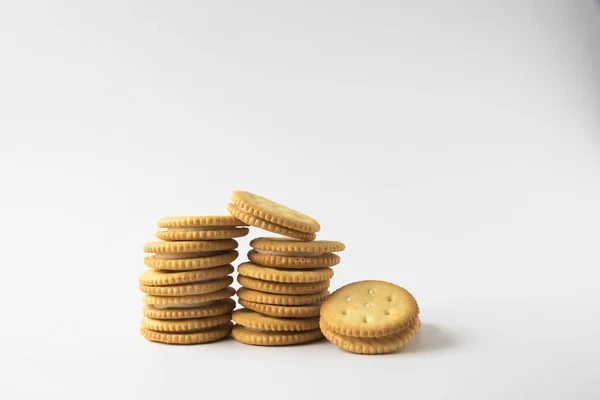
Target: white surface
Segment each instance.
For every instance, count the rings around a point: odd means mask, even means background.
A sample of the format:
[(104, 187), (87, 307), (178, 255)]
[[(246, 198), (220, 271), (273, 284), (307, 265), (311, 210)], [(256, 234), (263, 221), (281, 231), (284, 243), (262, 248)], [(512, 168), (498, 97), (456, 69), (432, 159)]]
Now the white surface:
[[(0, 326), (0, 398), (115, 398), (172, 399), (240, 397), (246, 399), (292, 398), (387, 399), (596, 399), (600, 397), (598, 246), (600, 219), (600, 4), (593, 2), (414, 2), (412, 6), (389, 2), (212, 2), (71, 2), (3, 3), (0, 7), (0, 170), (2, 174), (3, 311)], [(348, 245), (333, 281), (334, 288), (355, 280), (384, 279), (403, 285), (414, 293), (422, 308), (423, 329), (401, 354), (363, 358), (343, 352), (327, 342), (288, 349), (249, 347), (230, 340), (207, 346), (177, 347), (148, 343), (138, 335), (141, 303), (136, 278), (143, 270), (141, 244), (152, 239), (159, 216), (223, 213), (232, 190), (250, 190), (304, 211), (322, 222), (320, 238), (344, 241)], [(249, 238), (263, 234), (253, 229)]]

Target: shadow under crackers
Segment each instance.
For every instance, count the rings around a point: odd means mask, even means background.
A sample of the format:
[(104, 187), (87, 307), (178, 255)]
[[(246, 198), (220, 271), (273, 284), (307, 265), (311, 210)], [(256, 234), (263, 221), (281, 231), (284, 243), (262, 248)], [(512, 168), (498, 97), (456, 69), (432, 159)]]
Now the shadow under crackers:
[(461, 342), (457, 336), (449, 331), (430, 323), (423, 323), (418, 332), (411, 342), (401, 349), (398, 353), (402, 354), (411, 353), (420, 353), (442, 351), (454, 348), (461, 346)]

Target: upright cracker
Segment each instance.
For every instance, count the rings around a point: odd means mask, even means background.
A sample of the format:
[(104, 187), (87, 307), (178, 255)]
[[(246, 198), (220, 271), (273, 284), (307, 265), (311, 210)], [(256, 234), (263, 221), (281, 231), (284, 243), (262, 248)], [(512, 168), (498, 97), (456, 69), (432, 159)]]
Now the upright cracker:
[(266, 293), (245, 288), (240, 288), (238, 292), (238, 296), (240, 299), (258, 303), (278, 305), (285, 305), (289, 306), (296, 305), (303, 305), (319, 303), (323, 301), (330, 293), (326, 291), (317, 294), (299, 295), (287, 295)]
[(233, 329), (232, 336), (237, 340), (242, 343), (250, 345), (269, 346), (281, 346), (305, 343), (319, 339), (319, 338), (324, 337), (319, 329), (315, 329), (307, 331), (295, 332), (278, 332), (256, 331), (247, 328), (237, 324)]
[(347, 351), (360, 354), (384, 354), (396, 351), (403, 347), (411, 341), (416, 334), (420, 326), (420, 320), (417, 318), (414, 323), (408, 326), (402, 331), (392, 334), (388, 336), (371, 338), (362, 338), (345, 336), (335, 332), (326, 327), (322, 326), (321, 329), (325, 337), (331, 342), (337, 346)]
[(363, 337), (382, 337), (402, 331), (418, 317), (419, 309), (415, 299), (407, 290), (394, 284), (382, 281), (370, 280), (348, 284), (337, 290), (326, 299), (321, 308), (321, 325), (335, 332), (346, 336)]
[(144, 316), (154, 319), (168, 319), (166, 320), (201, 318), (226, 314), (230, 313), (236, 306), (235, 300), (229, 298), (216, 301), (202, 307), (194, 308), (182, 308), (178, 309), (174, 308), (168, 309), (160, 309), (150, 305), (145, 305), (142, 310)]
[(253, 302), (241, 299), (239, 299), (239, 304), (246, 308), (269, 316), (285, 318), (306, 318), (318, 316), (320, 315), (320, 310), (321, 304), (316, 304), (300, 306), (289, 306), (273, 305)]
[(239, 254), (236, 250), (230, 250), (214, 255), (209, 256), (184, 259), (158, 259), (154, 256), (149, 256), (144, 258), (145, 265), (154, 269), (172, 271), (186, 271), (202, 269), (206, 269), (229, 264), (237, 258)]
[(328, 253), (337, 252), (345, 250), (345, 246), (342, 242), (324, 240), (304, 241), (284, 238), (268, 237), (261, 237), (253, 239), (250, 243), (250, 246), (257, 250), (262, 251), (280, 252), (284, 253), (288, 252), (311, 253)]
[(168, 333), (152, 331), (142, 327), (140, 330), (141, 335), (151, 341), (160, 342), (170, 344), (197, 344), (213, 342), (227, 337), (231, 332), (233, 324), (230, 321), (230, 323), (194, 333)]
[(227, 314), (193, 319), (168, 320), (154, 319), (143, 316), (141, 327), (152, 331), (163, 332), (193, 332), (203, 330), (220, 325), (227, 324), (231, 321), (231, 316)]
[(313, 257), (293, 257), (277, 255), (263, 254), (252, 250), (248, 252), (248, 257), (252, 263), (268, 267), (300, 269), (313, 269), (331, 267), (340, 263), (340, 257), (332, 253), (325, 253), (319, 256)]
[(329, 280), (320, 282), (306, 283), (284, 283), (260, 280), (241, 275), (238, 275), (237, 280), (239, 284), (246, 288), (269, 293), (279, 294), (300, 295), (315, 294), (320, 293), (328, 289), (330, 284)]
[(241, 220), (249, 225), (275, 233), (294, 238), (302, 240), (314, 240), (317, 236), (313, 233), (307, 233), (287, 228), (283, 226), (273, 223), (252, 215), (246, 212), (235, 205), (230, 203), (227, 206), (228, 211), (235, 217)]
[(319, 328), (319, 317), (307, 318), (278, 318), (261, 314), (257, 312), (247, 309), (241, 309), (233, 312), (231, 319), (236, 323), (255, 330), (272, 331), (305, 331)]
[(294, 210), (265, 198), (245, 191), (236, 191), (232, 193), (231, 200), (234, 204), (246, 212), (262, 219), (293, 230), (309, 233), (314, 233), (320, 231), (320, 225), (316, 220), (301, 212)]
[(152, 286), (140, 285), (139, 290), (147, 294), (159, 296), (182, 296), (197, 295), (215, 292), (223, 289), (229, 286), (233, 282), (233, 278), (231, 276), (227, 276), (210, 281), (176, 285), (162, 286)]
[(279, 269), (262, 266), (248, 262), (238, 265), (238, 274), (248, 277), (268, 281), (287, 283), (305, 283), (326, 281), (332, 278), (335, 272), (330, 268), (312, 269), (305, 270), (283, 269)]
[(230, 264), (202, 270), (185, 271), (179, 272), (169, 272), (152, 269), (146, 270), (139, 278), (139, 284), (147, 286), (164, 286), (198, 282), (211, 280), (224, 277), (234, 272), (234, 267)]

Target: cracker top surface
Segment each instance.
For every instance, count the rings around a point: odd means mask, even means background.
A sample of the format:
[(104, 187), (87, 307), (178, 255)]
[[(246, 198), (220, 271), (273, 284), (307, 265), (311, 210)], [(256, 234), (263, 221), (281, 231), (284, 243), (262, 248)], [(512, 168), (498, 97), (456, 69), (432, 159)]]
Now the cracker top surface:
[(244, 223), (231, 216), (171, 216), (162, 218), (157, 223), (158, 227), (167, 228), (190, 227), (225, 226), (229, 227), (242, 226), (248, 226)]
[(316, 220), (305, 214), (297, 211), (258, 195), (243, 191), (236, 191), (232, 193), (231, 201), (246, 212), (263, 219), (288, 228), (308, 233), (314, 233), (320, 231), (320, 225)]
[(225, 240), (203, 241), (179, 241), (175, 242), (167, 241), (152, 242), (144, 244), (143, 248), (144, 252), (151, 253), (176, 253), (199, 252), (205, 252), (227, 250), (231, 250), (237, 248), (238, 242), (232, 239), (223, 239)]
[(268, 237), (260, 237), (254, 239), (250, 242), (250, 246), (258, 250), (284, 252), (313, 252), (326, 253), (342, 251), (345, 249), (345, 245), (341, 242), (324, 240), (304, 241), (286, 238)]
[(401, 331), (407, 326), (413, 323), (419, 312), (418, 306), (415, 299), (406, 289), (391, 283), (383, 281), (370, 280), (352, 283), (342, 287), (329, 296), (322, 305), (321, 312), (321, 323), (334, 331), (343, 335), (358, 337), (379, 337)]

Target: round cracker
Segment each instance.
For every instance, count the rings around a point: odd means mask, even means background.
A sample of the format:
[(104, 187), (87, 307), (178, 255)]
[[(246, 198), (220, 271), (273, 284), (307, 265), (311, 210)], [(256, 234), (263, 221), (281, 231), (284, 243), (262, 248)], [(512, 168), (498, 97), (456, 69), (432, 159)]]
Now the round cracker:
[(173, 231), (171, 230), (157, 231), (155, 235), (159, 239), (167, 241), (183, 241), (220, 240), (236, 238), (246, 236), (249, 232), (249, 228), (228, 228), (226, 229), (205, 230), (199, 231)]
[(246, 212), (235, 205), (230, 203), (227, 206), (228, 211), (235, 217), (252, 226), (285, 236), (286, 236), (302, 240), (314, 240), (317, 236), (313, 233), (307, 233), (291, 229), (265, 220)]
[(329, 253), (343, 251), (346, 247), (342, 242), (322, 240), (304, 241), (284, 238), (270, 237), (260, 237), (253, 239), (249, 245), (255, 249), (264, 251), (285, 252)]
[(185, 216), (165, 217), (160, 219), (157, 223), (158, 227), (165, 228), (203, 227), (226, 227), (247, 226), (242, 222), (229, 215), (227, 216)]
[(230, 313), (236, 306), (235, 300), (228, 298), (221, 300), (215, 301), (205, 306), (196, 308), (166, 309), (160, 309), (150, 305), (145, 305), (142, 310), (144, 316), (154, 319), (179, 319), (202, 318)]
[(205, 294), (219, 291), (229, 286), (233, 281), (233, 277), (229, 276), (216, 279), (211, 281), (186, 284), (163, 286), (152, 286), (140, 285), (139, 290), (147, 294), (159, 296), (184, 296)]
[(240, 309), (233, 312), (231, 318), (234, 322), (248, 328), (266, 331), (305, 331), (319, 328), (319, 317), (307, 318), (280, 318), (264, 315), (248, 309)]
[(317, 294), (299, 295), (288, 295), (267, 293), (245, 288), (240, 288), (238, 292), (238, 298), (258, 303), (278, 305), (285, 305), (289, 306), (294, 305), (302, 305), (320, 303), (329, 295), (328, 290)]
[(417, 317), (413, 324), (408, 326), (402, 331), (387, 336), (374, 338), (361, 338), (342, 335), (331, 330), (328, 327), (322, 326), (321, 329), (325, 337), (331, 342), (337, 346), (347, 351), (360, 354), (384, 354), (396, 351), (408, 344), (415, 336), (420, 326), (420, 321)]
[(238, 283), (244, 287), (262, 292), (278, 294), (301, 295), (315, 294), (320, 293), (328, 289), (330, 284), (330, 280), (310, 283), (284, 283), (260, 280), (241, 275), (238, 275), (237, 279)]
[(281, 346), (305, 343), (319, 339), (324, 336), (319, 329), (315, 329), (307, 331), (293, 332), (279, 332), (255, 331), (237, 324), (232, 331), (232, 336), (239, 342), (250, 345), (267, 346)]
[(326, 327), (335, 332), (345, 336), (362, 337), (382, 337), (404, 330), (418, 316), (419, 310), (416, 300), (406, 289), (391, 283), (383, 281), (368, 280), (348, 284), (337, 290), (325, 300), (321, 308), (321, 325)]
[(157, 332), (143, 328), (139, 329), (142, 336), (151, 341), (160, 342), (170, 344), (197, 344), (213, 342), (227, 337), (231, 332), (233, 324), (230, 321), (230, 323), (205, 330), (191, 333), (171, 333)]
[(306, 269), (317, 269), (329, 267), (337, 265), (340, 261), (340, 257), (332, 253), (325, 253), (316, 257), (293, 257), (277, 255), (263, 254), (252, 250), (247, 253), (249, 260), (256, 264), (264, 266), (279, 268)]
[(183, 259), (158, 259), (152, 255), (144, 258), (145, 265), (154, 269), (172, 271), (185, 271), (202, 269), (206, 269), (229, 264), (237, 258), (239, 254), (236, 250), (230, 250), (220, 254), (202, 257)]
[(193, 319), (167, 320), (153, 319), (144, 316), (141, 324), (143, 328), (157, 332), (194, 332), (229, 323), (231, 320), (230, 314), (224, 314), (220, 315)]
[(246, 308), (269, 316), (285, 318), (306, 318), (318, 316), (320, 315), (320, 310), (321, 304), (317, 304), (298, 306), (289, 306), (273, 305), (253, 302), (241, 299), (238, 299), (239, 304)]
[(142, 300), (144, 304), (164, 306), (169, 306), (176, 309), (178, 305), (182, 306), (205, 303), (220, 300), (226, 299), (233, 296), (235, 293), (235, 288), (229, 287), (218, 291), (210, 293), (186, 296), (163, 296), (147, 295), (143, 296)]
[(226, 240), (206, 241), (182, 241), (172, 242), (168, 241), (152, 242), (144, 244), (143, 251), (147, 253), (191, 253), (208, 252), (230, 250), (237, 248), (238, 242), (232, 239), (224, 239)]
[(244, 191), (236, 191), (232, 193), (231, 202), (246, 212), (262, 219), (293, 230), (309, 233), (314, 233), (320, 231), (320, 224), (314, 219), (305, 214), (260, 196)]
[(238, 265), (238, 273), (241, 275), (265, 281), (269, 281), (287, 283), (305, 283), (326, 281), (332, 278), (335, 272), (330, 268), (301, 270), (285, 269), (279, 269), (262, 266), (248, 262)]
[(139, 276), (139, 284), (147, 286), (160, 286), (175, 285), (205, 281), (207, 281), (227, 276), (233, 272), (235, 268), (230, 264), (202, 270), (185, 271), (179, 272), (169, 272), (152, 269), (147, 270)]

